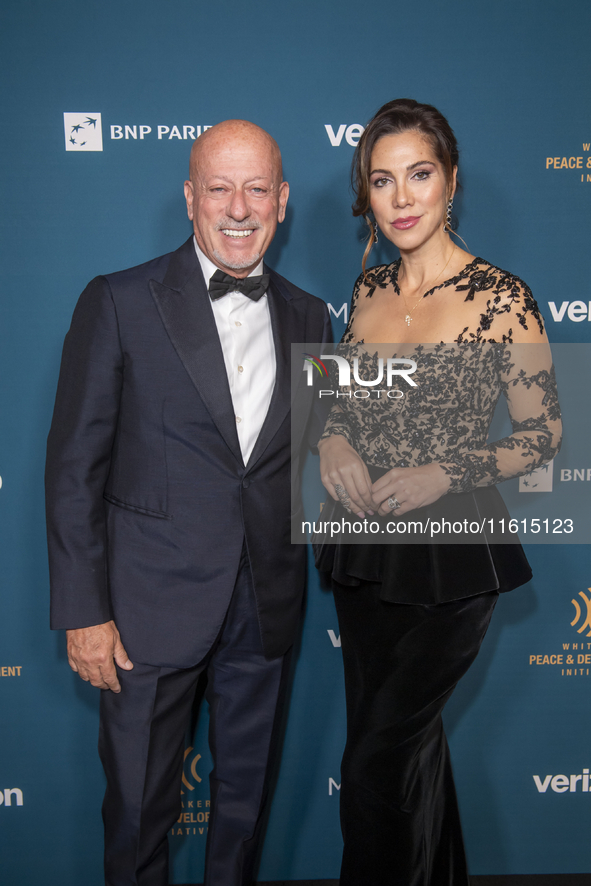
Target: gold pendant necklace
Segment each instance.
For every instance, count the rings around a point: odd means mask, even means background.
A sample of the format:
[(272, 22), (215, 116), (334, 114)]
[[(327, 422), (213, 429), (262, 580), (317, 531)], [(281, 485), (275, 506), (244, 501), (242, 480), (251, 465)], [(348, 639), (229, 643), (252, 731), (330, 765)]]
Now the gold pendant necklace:
[(409, 310), (407, 301), (401, 290), (402, 297), (407, 310), (405, 321), (408, 328), (412, 321), (412, 315), (427, 293), (431, 291), (435, 286), (437, 282), (443, 275), (447, 267), (448, 266), (455, 251), (455, 245), (442, 271), (437, 277), (433, 286), (424, 293), (418, 300), (413, 308)]

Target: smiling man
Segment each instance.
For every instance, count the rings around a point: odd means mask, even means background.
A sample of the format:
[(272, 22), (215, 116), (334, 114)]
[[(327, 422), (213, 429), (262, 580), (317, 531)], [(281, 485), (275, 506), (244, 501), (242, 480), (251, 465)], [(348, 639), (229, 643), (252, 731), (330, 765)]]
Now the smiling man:
[[(305, 575), (305, 548), (290, 544), (290, 342), (326, 341), (330, 333), (326, 306), (263, 265), (263, 257), (284, 215), (290, 187), (282, 179), (281, 156), (275, 140), (251, 122), (233, 120), (216, 125), (194, 142), (185, 194), (194, 235), (176, 251), (140, 266), (93, 280), (79, 299), (66, 340), (48, 449), (46, 480), (53, 629), (66, 629), (70, 667), (102, 691), (99, 748), (108, 783), (102, 811), (105, 825), (105, 877), (107, 886), (166, 886), (168, 880), (167, 832), (179, 817), (184, 738), (199, 676), (206, 671), (213, 769), (205, 877), (206, 886), (245, 886), (252, 883), (280, 706), (284, 696), (288, 658), (298, 628)], [(303, 423), (297, 430), (301, 443), (314, 432)]]
[(189, 218), (193, 221), (195, 237), (199, 249), (220, 268), (242, 278), (254, 272), (272, 240), (278, 223), (284, 220), (289, 191), (289, 184), (283, 180), (281, 158), (277, 142), (263, 130), (245, 121), (227, 121), (205, 132), (193, 145), (190, 164), (190, 180), (184, 183)]

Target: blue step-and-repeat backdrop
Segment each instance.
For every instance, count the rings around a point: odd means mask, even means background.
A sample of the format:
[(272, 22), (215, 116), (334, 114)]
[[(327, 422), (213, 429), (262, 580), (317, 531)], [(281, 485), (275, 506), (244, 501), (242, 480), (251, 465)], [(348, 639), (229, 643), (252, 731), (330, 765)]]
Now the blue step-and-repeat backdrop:
[[(4, 100), (0, 123), (3, 143), (1, 370), (0, 544), (2, 591), (0, 627), (0, 877), (8, 886), (98, 886), (102, 881), (101, 768), (96, 754), (98, 692), (69, 672), (63, 636), (48, 631), (48, 587), (42, 493), (44, 447), (53, 403), (61, 346), (77, 296), (91, 277), (131, 266), (176, 248), (190, 233), (182, 192), (191, 140), (219, 120), (249, 118), (274, 134), (282, 149), (292, 200), (268, 258), (278, 271), (329, 303), (337, 337), (342, 332), (363, 249), (360, 224), (351, 217), (348, 177), (352, 152), (364, 124), (383, 102), (402, 95), (433, 103), (449, 117), (461, 144), (461, 192), (454, 208), (468, 249), (526, 279), (540, 303), (552, 342), (591, 341), (591, 288), (589, 272), (591, 177), (591, 5), (581, 0), (429, 0), (416, 4), (399, 0), (301, 0), (297, 2), (212, 0), (4, 0), (1, 11)], [(447, 719), (471, 868), (474, 874), (591, 872), (591, 744), (591, 565), (586, 545), (529, 546), (535, 577), (529, 585), (502, 598), (481, 655), (449, 704)], [(333, 602), (310, 569), (308, 601), (280, 770), (260, 872), (260, 880), (337, 878), (341, 848), (338, 819), (339, 769), (345, 726), (340, 644)], [(183, 814), (171, 833), (173, 883), (200, 882), (208, 817), (206, 715), (188, 741), (183, 782)], [(591, 449), (569, 446), (568, 436), (544, 489), (530, 495), (586, 495), (591, 483)], [(375, 260), (393, 259), (382, 243)]]

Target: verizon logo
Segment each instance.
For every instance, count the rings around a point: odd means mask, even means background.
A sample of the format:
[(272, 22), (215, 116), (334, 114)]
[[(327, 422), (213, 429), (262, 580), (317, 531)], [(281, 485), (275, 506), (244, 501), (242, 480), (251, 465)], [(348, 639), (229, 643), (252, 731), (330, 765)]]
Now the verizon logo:
[(566, 301), (562, 301), (559, 308), (553, 300), (548, 302), (552, 318), (556, 322), (562, 322), (566, 317), (573, 322), (580, 322), (586, 320), (591, 321), (591, 302), (586, 303), (582, 301), (577, 300), (572, 302)]
[(331, 124), (325, 124), (325, 129), (332, 147), (339, 147), (342, 143), (344, 137), (346, 143), (352, 147), (356, 147), (361, 136), (364, 130), (363, 126), (359, 124), (353, 124), (347, 125), (346, 123), (337, 125), (336, 132)]

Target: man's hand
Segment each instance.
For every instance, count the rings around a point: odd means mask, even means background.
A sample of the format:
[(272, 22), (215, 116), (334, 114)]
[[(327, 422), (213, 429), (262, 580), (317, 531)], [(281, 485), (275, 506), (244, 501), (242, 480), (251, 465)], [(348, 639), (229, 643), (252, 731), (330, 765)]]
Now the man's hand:
[[(374, 509), (382, 516), (393, 514), (401, 516), (410, 511), (432, 503), (447, 493), (451, 485), (451, 479), (437, 462), (419, 467), (405, 468), (394, 468), (381, 477), (373, 484), (372, 491)], [(390, 497), (395, 498), (401, 506), (393, 511), (387, 503)]]
[(347, 508), (363, 519), (366, 513), (373, 514), (372, 503), (371, 481), (366, 466), (353, 448), (343, 436), (335, 434), (319, 441), (318, 448), (320, 459), (320, 471), (323, 484), (333, 499), (338, 500)]
[(133, 667), (124, 648), (114, 621), (102, 624), (78, 629), (67, 630), (67, 651), (70, 667), (85, 681), (98, 688), (111, 690), (117, 694), (122, 690), (116, 672), (115, 665), (130, 671)]

